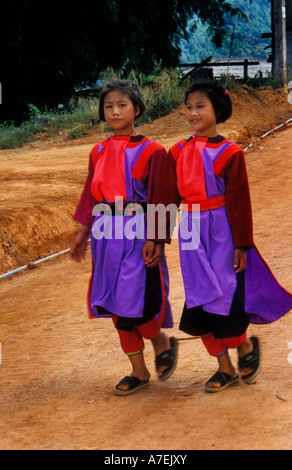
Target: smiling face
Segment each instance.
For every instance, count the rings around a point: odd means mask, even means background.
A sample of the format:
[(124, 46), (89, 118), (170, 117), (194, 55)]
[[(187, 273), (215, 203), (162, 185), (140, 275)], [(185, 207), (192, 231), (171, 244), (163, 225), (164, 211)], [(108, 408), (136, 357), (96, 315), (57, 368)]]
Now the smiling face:
[(104, 114), (106, 122), (112, 127), (114, 131), (116, 136), (127, 135), (131, 135), (136, 133), (134, 126), (134, 121), (135, 117), (139, 114), (139, 109), (135, 109), (134, 105), (128, 95), (115, 90), (115, 91), (110, 92), (105, 96), (104, 103)]
[(194, 92), (189, 94), (186, 103), (185, 116), (187, 120), (195, 132), (197, 137), (214, 137), (217, 135), (216, 124), (217, 119), (215, 113), (212, 103), (208, 97), (203, 93), (199, 91)]

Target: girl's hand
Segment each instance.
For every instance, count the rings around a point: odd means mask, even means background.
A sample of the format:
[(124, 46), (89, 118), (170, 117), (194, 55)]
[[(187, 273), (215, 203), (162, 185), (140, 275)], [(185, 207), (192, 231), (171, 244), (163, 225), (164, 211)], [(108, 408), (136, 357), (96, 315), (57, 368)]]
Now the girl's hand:
[(245, 270), (246, 269), (247, 257), (246, 250), (242, 249), (235, 249), (234, 262), (234, 266), (236, 274)]
[(145, 266), (149, 268), (152, 268), (159, 264), (162, 261), (164, 253), (164, 243), (153, 242), (151, 241), (146, 241), (142, 251), (143, 258), (145, 262)]
[(90, 233), (90, 229), (87, 226), (83, 226), (77, 234), (74, 241), (73, 241), (69, 254), (71, 259), (77, 262), (81, 262), (85, 258), (87, 249), (88, 242), (88, 238)]

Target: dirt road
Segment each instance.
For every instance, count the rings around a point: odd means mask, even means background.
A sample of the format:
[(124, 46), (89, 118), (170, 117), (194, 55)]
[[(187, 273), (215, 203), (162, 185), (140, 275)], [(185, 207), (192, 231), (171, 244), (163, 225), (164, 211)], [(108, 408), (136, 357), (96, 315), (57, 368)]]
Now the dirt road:
[[(262, 371), (254, 384), (246, 385), (240, 383), (219, 394), (205, 394), (203, 385), (216, 368), (216, 361), (208, 357), (200, 341), (183, 334), (177, 329), (184, 298), (179, 266), (177, 244), (175, 240), (167, 250), (171, 284), (171, 300), (175, 322), (172, 334), (179, 338), (179, 358), (177, 371), (166, 383), (160, 383), (155, 377), (154, 358), (150, 343), (146, 342), (146, 360), (152, 375), (151, 386), (130, 397), (115, 397), (113, 387), (129, 370), (128, 359), (121, 353), (117, 335), (108, 320), (87, 320), (85, 300), (90, 270), (90, 256), (80, 265), (72, 263), (66, 254), (10, 277), (0, 280), (0, 331), (1, 353), (0, 376), (0, 449), (104, 449), (108, 450), (267, 449), (292, 449), (292, 364), (288, 361), (292, 338), (292, 313), (271, 325), (249, 327), (249, 333), (261, 336), (263, 352)], [(89, 151), (100, 136), (92, 135), (78, 142), (35, 142), (17, 150), (0, 152), (0, 257), (2, 273), (69, 246), (75, 227), (70, 218), (79, 197), (85, 175)], [(222, 125), (220, 132), (234, 137), (244, 147), (252, 141), (257, 143), (246, 154), (253, 206), (255, 240), (260, 251), (283, 286), (292, 292), (291, 256), (292, 236), (291, 146), (292, 126), (258, 141), (258, 137), (292, 115), (283, 93), (269, 90), (256, 94), (244, 88), (234, 96), (235, 113), (228, 125)], [(155, 138), (167, 147), (189, 133), (180, 108), (170, 115), (141, 129), (145, 134)]]

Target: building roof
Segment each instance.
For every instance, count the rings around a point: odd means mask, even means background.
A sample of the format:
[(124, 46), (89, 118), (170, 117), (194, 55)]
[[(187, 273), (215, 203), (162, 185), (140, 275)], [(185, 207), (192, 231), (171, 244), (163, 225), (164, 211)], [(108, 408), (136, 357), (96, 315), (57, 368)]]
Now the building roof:
[[(247, 57), (234, 58), (234, 57), (229, 60), (228, 58), (212, 59), (202, 67), (205, 68), (212, 69), (214, 78), (218, 78), (222, 75), (226, 75), (228, 72), (228, 75), (239, 79), (244, 78), (244, 60), (247, 59), (249, 64), (255, 62), (259, 63), (256, 65), (248, 65), (248, 75), (251, 79), (261, 71), (264, 78), (268, 77), (272, 71), (272, 64), (266, 61), (254, 58), (245, 58)], [(191, 72), (192, 68), (188, 68), (190, 69), (184, 70), (184, 74)], [(239, 63), (236, 65), (229, 65), (234, 63)], [(212, 63), (216, 63), (217, 65), (212, 66)], [(222, 63), (222, 66), (217, 64)]]
[[(213, 72), (215, 78), (219, 77), (223, 74), (228, 74), (237, 78), (244, 78), (244, 65), (232, 65), (226, 66), (228, 65), (216, 66), (212, 67), (212, 61), (218, 63), (222, 62), (226, 63), (229, 59), (214, 59), (206, 66), (210, 67), (211, 65)], [(233, 58), (229, 61), (232, 63), (236, 62), (243, 63), (245, 59), (248, 59), (248, 62), (259, 62), (259, 65), (248, 65), (248, 77), (252, 78), (261, 71), (264, 78), (268, 76), (272, 70), (272, 64), (265, 61), (253, 58)]]

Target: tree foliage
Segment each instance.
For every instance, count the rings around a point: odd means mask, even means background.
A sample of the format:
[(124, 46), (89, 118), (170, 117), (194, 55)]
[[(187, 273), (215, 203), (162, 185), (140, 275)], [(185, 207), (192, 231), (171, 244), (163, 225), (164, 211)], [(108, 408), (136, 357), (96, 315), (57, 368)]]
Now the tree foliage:
[(224, 18), (227, 13), (235, 14), (237, 10), (225, 0), (84, 0), (80, 2), (59, 1), (41, 2), (34, 0), (1, 0), (0, 63), (0, 79), (2, 90), (1, 120), (22, 120), (28, 109), (28, 103), (32, 103), (40, 109), (55, 107), (59, 102), (63, 102), (71, 95), (74, 88), (88, 82), (94, 82), (102, 70), (108, 67), (132, 69), (146, 73), (150, 72), (156, 63), (166, 67), (176, 66), (179, 62), (181, 39), (187, 37), (187, 21), (196, 14), (210, 26), (213, 41), (219, 46), (222, 42), (225, 31)]
[[(198, 16), (195, 20), (196, 28), (192, 29), (193, 21), (189, 19), (188, 30), (188, 38), (181, 40), (181, 46), (182, 52), (180, 61), (189, 63), (199, 62), (211, 55), (215, 58), (228, 58), (231, 51), (233, 57), (254, 57), (260, 59), (266, 60), (272, 49), (264, 49), (271, 44), (271, 39), (262, 39), (262, 33), (270, 32), (271, 28), (271, 4), (270, 0), (255, 0), (251, 3), (244, 0), (230, 0), (231, 5), (237, 5), (244, 12), (245, 17), (238, 18), (227, 14), (224, 19), (224, 25), (226, 32), (221, 47), (217, 47), (212, 41), (208, 32), (208, 25), (204, 24)], [(234, 27), (235, 26), (232, 48), (231, 47), (231, 39)]]

